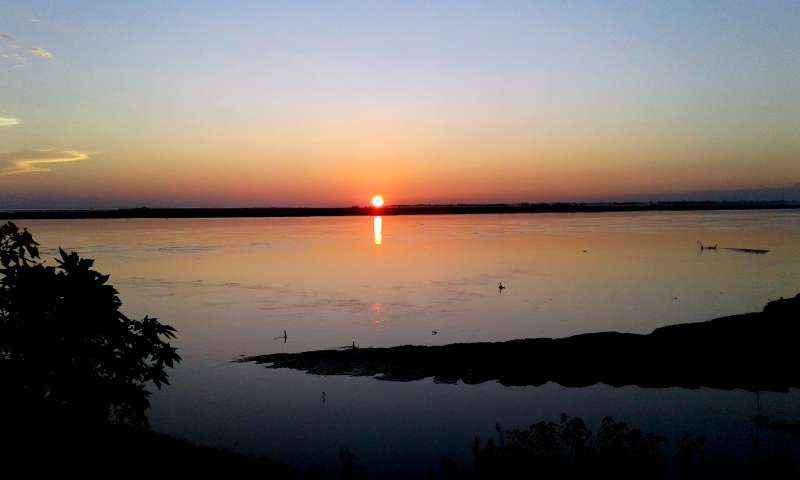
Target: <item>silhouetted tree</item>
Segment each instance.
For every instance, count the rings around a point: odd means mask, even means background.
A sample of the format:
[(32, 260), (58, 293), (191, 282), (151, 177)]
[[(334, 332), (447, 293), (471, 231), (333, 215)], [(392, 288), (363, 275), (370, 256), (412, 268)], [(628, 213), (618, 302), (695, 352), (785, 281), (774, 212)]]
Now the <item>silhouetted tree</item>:
[(175, 349), (168, 342), (176, 330), (147, 316), (140, 320), (131, 319), (120, 311), (121, 303), (117, 290), (108, 283), (109, 277), (92, 269), (93, 261), (60, 249), (54, 265), (48, 265), (40, 259), (38, 245), (27, 230), (20, 230), (13, 222), (0, 226), (0, 369), (3, 386), (2, 402), (5, 414), (30, 413), (39, 418), (67, 419), (82, 424), (115, 422), (139, 425), (147, 425), (146, 411), (149, 407), (147, 386), (151, 384), (158, 388), (168, 383), (165, 370), (181, 360)]

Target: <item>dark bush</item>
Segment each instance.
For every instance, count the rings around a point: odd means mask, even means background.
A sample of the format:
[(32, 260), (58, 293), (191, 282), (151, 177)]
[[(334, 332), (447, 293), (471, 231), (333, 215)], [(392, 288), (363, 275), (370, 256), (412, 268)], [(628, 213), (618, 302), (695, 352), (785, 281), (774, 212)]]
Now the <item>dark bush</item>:
[(663, 457), (660, 448), (664, 438), (629, 428), (625, 422), (618, 422), (608, 417), (603, 419), (600, 431), (595, 436), (582, 419), (563, 414), (559, 422), (538, 422), (523, 430), (504, 430), (498, 427), (499, 445), (490, 439), (483, 448), (477, 438), (473, 445), (474, 467), (474, 478), (605, 478), (662, 478), (664, 471)]
[(175, 349), (167, 342), (175, 336), (173, 328), (147, 316), (140, 320), (129, 318), (120, 311), (122, 304), (116, 289), (108, 283), (109, 277), (92, 269), (93, 261), (60, 249), (54, 265), (47, 265), (40, 257), (37, 243), (28, 232), (10, 222), (0, 227), (0, 376), (4, 384), (2, 399), (4, 414), (18, 418), (64, 419), (83, 424), (123, 423), (142, 426), (147, 424), (149, 385), (159, 388), (168, 383), (166, 369), (181, 360)]

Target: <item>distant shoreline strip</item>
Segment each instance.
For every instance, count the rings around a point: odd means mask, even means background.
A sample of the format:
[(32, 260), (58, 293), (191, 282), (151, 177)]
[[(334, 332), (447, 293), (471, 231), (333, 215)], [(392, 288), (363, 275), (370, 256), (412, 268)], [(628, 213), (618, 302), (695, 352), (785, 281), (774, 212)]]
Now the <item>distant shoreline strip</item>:
[(149, 208), (78, 210), (10, 210), (0, 211), (0, 219), (6, 220), (25, 219), (122, 219), (145, 218), (232, 218), (255, 217), (303, 217), (425, 215), (480, 214), (561, 213), (647, 212), (672, 211), (772, 210), (789, 209), (800, 209), (800, 202), (680, 202), (616, 203), (567, 203), (424, 205), (410, 205), (386, 206), (381, 208), (365, 207), (301, 208), (282, 207), (266, 208)]

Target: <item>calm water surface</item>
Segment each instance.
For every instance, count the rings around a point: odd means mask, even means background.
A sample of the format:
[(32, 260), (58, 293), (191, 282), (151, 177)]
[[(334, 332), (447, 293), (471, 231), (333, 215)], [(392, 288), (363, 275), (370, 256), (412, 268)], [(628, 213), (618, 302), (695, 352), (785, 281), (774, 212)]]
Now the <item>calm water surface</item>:
[[(540, 387), (503, 387), (495, 383), (476, 385), (439, 385), (429, 380), (400, 383), (345, 377), (322, 377), (229, 362), (240, 355), (331, 348), (347, 345), (382, 346), (499, 340), (611, 330), (646, 333), (660, 326), (761, 309), (768, 300), (800, 293), (800, 211), (560, 214), (242, 219), (23, 221), (50, 255), (59, 245), (97, 259), (96, 268), (111, 274), (130, 316), (154, 315), (179, 329), (178, 348), (185, 361), (171, 373), (172, 385), (152, 397), (151, 421), (155, 429), (204, 443), (282, 459), (298, 465), (316, 464), (324, 473), (338, 466), (338, 448), (349, 447), (371, 475), (404, 477), (423, 474), (445, 456), (467, 463), (471, 438), (491, 436), (495, 424), (518, 428), (539, 420), (554, 420), (562, 412), (580, 416), (596, 426), (605, 414), (666, 435), (672, 445), (684, 430), (707, 436), (711, 451), (744, 452), (752, 443), (755, 395), (741, 391), (593, 387), (567, 388), (551, 384)], [(761, 394), (762, 414), (781, 419), (800, 418), (800, 394)], [(723, 247), (770, 249), (767, 255), (742, 254)], [(767, 443), (787, 441), (778, 434), (759, 432)], [(697, 241), (719, 245), (719, 251), (698, 251)], [(508, 289), (498, 294), (497, 283), (502, 281)]]

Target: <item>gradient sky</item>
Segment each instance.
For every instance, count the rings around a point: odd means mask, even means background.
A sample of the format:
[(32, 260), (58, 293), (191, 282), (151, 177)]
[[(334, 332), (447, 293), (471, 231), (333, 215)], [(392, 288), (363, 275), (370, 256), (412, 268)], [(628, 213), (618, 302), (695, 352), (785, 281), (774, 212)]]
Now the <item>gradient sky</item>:
[(373, 193), (382, 192), (389, 203), (598, 200), (717, 190), (780, 187), (800, 182), (800, 1), (543, 2), (383, 1), (343, 2), (24, 1), (0, 1), (0, 207), (228, 206), (365, 205)]

